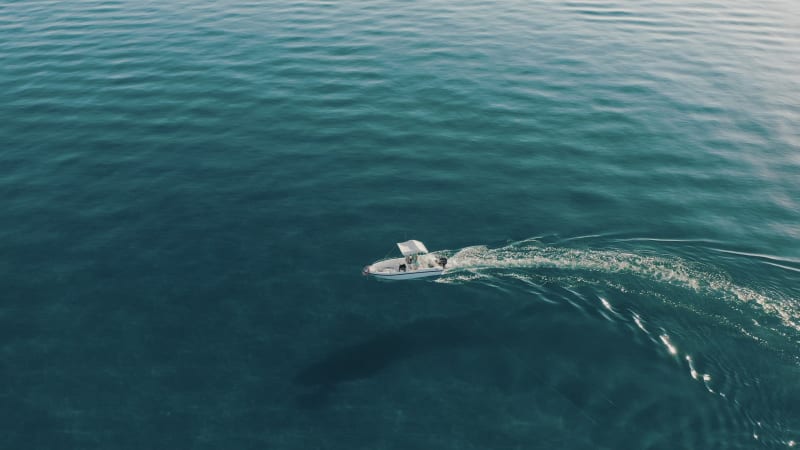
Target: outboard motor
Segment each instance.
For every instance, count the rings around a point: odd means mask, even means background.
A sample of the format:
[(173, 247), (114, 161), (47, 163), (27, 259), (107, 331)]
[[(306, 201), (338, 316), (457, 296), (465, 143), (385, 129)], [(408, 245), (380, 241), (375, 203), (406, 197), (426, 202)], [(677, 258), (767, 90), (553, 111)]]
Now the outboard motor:
[(442, 256), (443, 257), (439, 257), (438, 261), (437, 261), (440, 266), (444, 269), (448, 261), (447, 258)]

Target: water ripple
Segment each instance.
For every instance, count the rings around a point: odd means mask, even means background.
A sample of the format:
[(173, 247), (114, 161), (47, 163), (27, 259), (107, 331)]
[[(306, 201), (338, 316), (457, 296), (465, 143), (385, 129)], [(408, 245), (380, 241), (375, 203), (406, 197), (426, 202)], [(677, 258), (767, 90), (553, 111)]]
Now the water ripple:
[[(81, 448), (119, 444), (153, 448), (152, 436), (130, 430), (171, 429), (161, 446), (325, 447), (522, 448), (535, 441), (552, 448), (629, 447), (739, 448), (796, 446), (800, 327), (800, 184), (800, 27), (794, 0), (684, 1), (451, 2), (223, 1), (45, 0), (0, 3), (0, 194), (4, 198), (0, 245), (4, 301), (0, 307), (0, 355), (11, 370), (3, 397), (12, 447), (31, 447), (19, 434), (39, 423), (46, 438)], [(380, 378), (341, 390), (324, 416), (298, 412), (285, 398), (282, 373), (303, 347), (350, 338), (352, 316), (387, 327), (407, 314), (451, 315), (467, 306), (487, 312), (484, 347), (419, 358)], [(345, 274), (373, 246), (414, 229), (456, 248), (476, 241), (511, 242), (498, 248), (475, 246), (449, 251), (452, 270), (435, 285), (363, 286)], [(342, 334), (326, 335), (341, 315), (350, 316)], [(533, 233), (566, 236), (514, 242)], [(272, 276), (275, 260), (292, 269)]]

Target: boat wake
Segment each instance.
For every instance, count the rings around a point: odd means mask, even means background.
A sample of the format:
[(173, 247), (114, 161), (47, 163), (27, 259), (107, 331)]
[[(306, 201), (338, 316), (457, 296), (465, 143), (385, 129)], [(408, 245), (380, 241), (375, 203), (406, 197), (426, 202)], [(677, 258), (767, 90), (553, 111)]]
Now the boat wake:
[[(787, 366), (772, 366), (770, 370), (780, 373), (786, 367), (791, 374), (800, 364), (800, 353), (796, 351), (800, 338), (800, 304), (792, 289), (772, 289), (768, 282), (742, 281), (753, 263), (772, 263), (748, 257), (725, 259), (726, 269), (710, 264), (704, 248), (679, 249), (671, 246), (654, 250), (652, 245), (645, 250), (631, 247), (629, 242), (615, 242), (589, 249), (585, 241), (576, 246), (544, 243), (534, 238), (495, 248), (482, 245), (437, 252), (448, 257), (448, 271), (436, 282), (450, 284), (482, 284), (506, 293), (520, 289), (547, 303), (568, 304), (590, 317), (603, 318), (615, 329), (626, 330), (674, 362), (683, 375), (707, 391), (714, 418), (726, 417), (731, 426), (730, 433), (747, 430), (753, 440), (791, 447), (795, 445), (795, 436), (786, 437), (781, 424), (785, 420), (768, 405), (782, 396), (793, 396), (795, 391), (772, 392), (776, 385), (765, 382), (769, 388), (760, 385), (768, 376), (749, 366), (753, 361), (743, 362), (727, 351), (730, 346), (769, 349), (765, 354), (781, 355)], [(715, 339), (710, 339), (707, 330), (714, 330)], [(638, 303), (646, 299), (655, 299), (659, 302)], [(686, 315), (684, 311), (693, 312), (702, 318)], [(609, 248), (619, 244), (622, 248)]]
[(599, 250), (548, 246), (536, 240), (525, 240), (494, 249), (484, 246), (470, 246), (457, 251), (441, 252), (448, 255), (450, 271), (437, 282), (454, 284), (482, 280), (488, 282), (494, 278), (507, 276), (518, 279), (535, 279), (546, 282), (548, 275), (532, 274), (529, 269), (569, 272), (571, 276), (557, 278), (561, 280), (567, 279), (578, 284), (605, 284), (623, 291), (634, 288), (619, 281), (627, 279), (618, 276), (611, 280), (601, 276), (611, 274), (633, 277), (641, 282), (663, 284), (690, 290), (706, 297), (717, 298), (731, 302), (735, 305), (747, 304), (756, 305), (766, 314), (779, 320), (785, 326), (795, 331), (800, 331), (800, 301), (777, 292), (767, 293), (736, 284), (725, 272), (701, 263), (691, 262), (679, 257), (637, 253), (613, 249)]

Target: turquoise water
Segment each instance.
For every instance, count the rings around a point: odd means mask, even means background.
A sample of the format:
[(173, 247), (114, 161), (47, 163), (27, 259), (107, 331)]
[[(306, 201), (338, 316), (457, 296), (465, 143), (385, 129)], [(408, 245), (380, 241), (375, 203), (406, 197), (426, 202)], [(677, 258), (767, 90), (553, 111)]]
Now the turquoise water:
[[(800, 440), (800, 9), (793, 1), (617, 2), (438, 1), (118, 1), (11, 1), (0, 4), (0, 418), (0, 447), (12, 449), (224, 448), (697, 449), (793, 448)], [(449, 273), (435, 282), (388, 283), (362, 278), (360, 268), (392, 252), (395, 241), (418, 239), (449, 257)]]

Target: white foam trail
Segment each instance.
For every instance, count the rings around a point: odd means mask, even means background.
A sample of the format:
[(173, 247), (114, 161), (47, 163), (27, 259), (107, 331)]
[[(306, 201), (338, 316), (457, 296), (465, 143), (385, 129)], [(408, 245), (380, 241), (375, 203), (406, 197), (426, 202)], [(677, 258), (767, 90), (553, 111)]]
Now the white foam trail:
[(594, 250), (545, 246), (534, 240), (526, 240), (495, 249), (484, 246), (471, 246), (452, 253), (449, 257), (448, 267), (451, 273), (442, 278), (441, 282), (459, 282), (480, 277), (480, 272), (495, 269), (539, 269), (546, 268), (606, 273), (627, 274), (692, 290), (704, 294), (719, 296), (725, 299), (758, 305), (763, 311), (780, 319), (784, 325), (800, 332), (800, 301), (791, 298), (771, 297), (747, 287), (736, 285), (723, 273), (710, 270), (699, 264), (691, 263), (677, 257), (648, 255), (616, 250)]
[(662, 342), (667, 349), (670, 354), (674, 356), (678, 354), (678, 351), (674, 344), (673, 345), (669, 338), (668, 334), (663, 334), (659, 336), (659, 337)]

